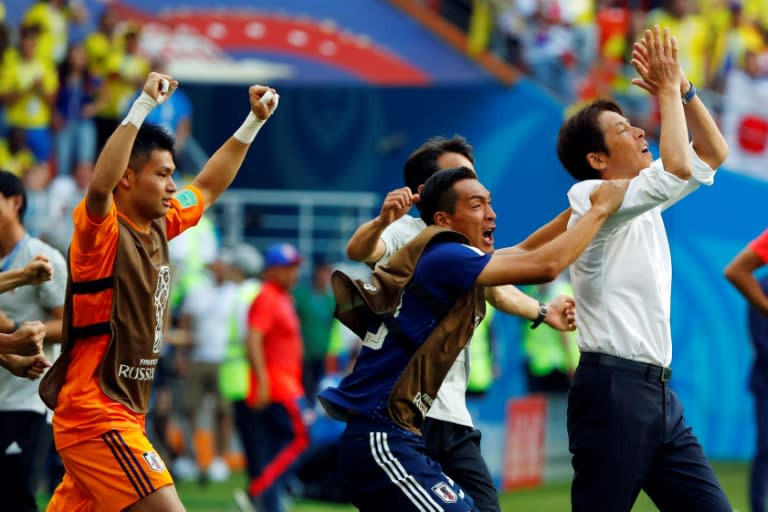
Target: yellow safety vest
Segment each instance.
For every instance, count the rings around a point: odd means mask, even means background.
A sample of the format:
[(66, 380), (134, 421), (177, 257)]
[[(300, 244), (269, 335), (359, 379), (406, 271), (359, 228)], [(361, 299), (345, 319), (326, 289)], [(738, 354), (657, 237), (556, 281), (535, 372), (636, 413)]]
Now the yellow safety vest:
[(228, 341), (224, 358), (219, 368), (219, 389), (222, 397), (230, 401), (245, 400), (250, 390), (250, 365), (247, 355), (245, 340), (246, 331), (241, 333), (241, 325), (242, 319), (238, 317), (238, 312), (242, 311), (241, 305), (250, 305), (261, 290), (261, 282), (256, 280), (250, 280), (244, 282), (238, 291), (237, 301), (227, 321)]
[[(528, 323), (524, 322), (522, 336), (524, 349), (528, 358), (530, 373), (536, 376), (544, 376), (558, 370), (564, 373), (574, 370), (579, 358), (576, 330), (562, 333), (545, 324), (536, 329), (530, 329)], [(559, 295), (573, 296), (573, 291), (570, 283), (563, 281), (552, 283), (545, 297), (539, 297), (542, 302), (546, 302)], [(523, 291), (536, 298), (535, 288), (529, 288)], [(567, 339), (567, 349), (564, 348), (562, 338), (563, 334)]]
[(469, 347), (470, 367), (467, 390), (476, 393), (482, 393), (487, 391), (491, 386), (493, 382), (493, 363), (492, 340), (491, 325), (492, 319), (495, 313), (495, 309), (488, 303), (486, 303), (486, 312), (485, 316), (475, 329)]

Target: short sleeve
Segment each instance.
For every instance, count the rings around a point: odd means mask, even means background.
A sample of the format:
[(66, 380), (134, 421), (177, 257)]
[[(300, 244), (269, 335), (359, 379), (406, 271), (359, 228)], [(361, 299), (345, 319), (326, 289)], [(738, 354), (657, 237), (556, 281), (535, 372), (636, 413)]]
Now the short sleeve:
[(272, 295), (269, 291), (265, 289), (253, 301), (248, 311), (248, 328), (256, 330), (262, 333), (267, 332), (272, 327), (274, 320), (274, 310), (271, 299)]
[(748, 246), (764, 263), (768, 263), (768, 228), (763, 233), (749, 243)]
[(593, 190), (602, 183), (602, 180), (585, 180), (573, 185), (567, 194), (572, 212), (575, 216), (580, 217), (584, 215), (591, 207), (591, 203), (590, 196)]
[[(661, 160), (657, 159), (648, 168), (644, 169), (635, 177), (630, 180), (629, 185), (619, 209), (610, 216), (601, 229), (612, 229), (652, 209), (669, 205), (680, 199), (682, 191), (686, 188), (688, 182), (664, 170)], [(573, 213), (569, 222), (570, 227), (579, 218), (583, 216), (591, 207), (590, 195), (597, 186), (605, 180), (585, 180), (574, 185), (568, 192), (568, 197)]]
[(383, 256), (377, 263), (383, 265), (390, 259), (392, 255), (413, 239), (425, 228), (425, 224), (419, 219), (407, 215), (402, 217), (387, 227), (382, 233), (380, 238), (385, 245), (385, 251)]
[(171, 202), (171, 207), (166, 215), (166, 221), (167, 237), (169, 241), (189, 228), (196, 225), (204, 212), (204, 200), (200, 190), (195, 187), (190, 185), (177, 192)]
[(102, 247), (109, 241), (116, 241), (118, 234), (117, 211), (114, 202), (104, 219), (97, 222), (92, 219), (87, 211), (85, 199), (83, 199), (75, 208), (73, 212), (73, 222), (74, 226), (73, 241), (77, 251), (81, 253), (89, 254), (94, 251), (98, 251)]
[(699, 183), (703, 185), (709, 186), (713, 184), (716, 171), (711, 168), (708, 164), (701, 159), (693, 148), (692, 142), (690, 148), (690, 152), (692, 160), (692, 178)]
[(440, 295), (442, 291), (450, 295), (454, 292), (465, 292), (473, 288), (479, 275), (491, 259), (491, 255), (485, 253), (474, 247), (464, 244), (447, 242), (435, 244), (427, 248), (418, 263), (414, 278), (429, 288), (433, 288), (432, 292)]

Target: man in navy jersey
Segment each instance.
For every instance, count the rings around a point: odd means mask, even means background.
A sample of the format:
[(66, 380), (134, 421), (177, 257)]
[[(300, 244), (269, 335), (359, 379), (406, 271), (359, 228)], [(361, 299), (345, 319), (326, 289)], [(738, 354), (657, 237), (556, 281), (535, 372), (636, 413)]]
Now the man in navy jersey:
[(555, 278), (580, 255), (607, 217), (620, 206), (627, 184), (611, 180), (592, 194), (592, 209), (570, 229), (533, 251), (494, 250), (495, 217), (489, 193), (470, 169), (462, 167), (437, 172), (426, 183), (421, 196), (421, 217), (429, 227), (383, 265), (376, 268), (370, 283), (356, 283), (336, 272), (334, 282), (338, 317), (364, 339), (354, 370), (335, 388), (327, 388), (318, 397), (331, 416), (348, 422), (341, 443), (341, 463), (345, 487), (354, 505), (364, 512), (383, 510), (416, 511), (476, 511), (471, 498), (441, 471), (440, 465), (426, 455), (419, 428), (450, 366), (471, 337), (472, 331), (484, 314), (484, 286), (546, 282)]

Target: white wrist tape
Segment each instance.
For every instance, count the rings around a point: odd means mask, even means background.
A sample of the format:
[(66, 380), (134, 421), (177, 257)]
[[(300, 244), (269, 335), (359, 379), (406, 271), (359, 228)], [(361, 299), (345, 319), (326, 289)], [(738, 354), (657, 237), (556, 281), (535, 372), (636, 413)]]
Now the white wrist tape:
[(258, 132), (266, 121), (257, 118), (253, 112), (249, 112), (249, 113), (245, 120), (233, 135), (234, 138), (243, 143), (250, 144), (255, 138)]
[(133, 103), (130, 109), (121, 123), (124, 126), (130, 123), (139, 128), (140, 128), (146, 117), (153, 108), (159, 103), (145, 92), (142, 93)]

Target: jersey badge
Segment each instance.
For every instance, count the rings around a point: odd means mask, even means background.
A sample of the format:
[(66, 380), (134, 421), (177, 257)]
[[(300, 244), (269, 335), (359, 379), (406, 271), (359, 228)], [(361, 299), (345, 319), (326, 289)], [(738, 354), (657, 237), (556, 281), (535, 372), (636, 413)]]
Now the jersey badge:
[(442, 481), (435, 485), (431, 487), (432, 490), (443, 502), (448, 503), (457, 503), (457, 494), (450, 485)]
[(145, 452), (143, 454), (144, 458), (151, 469), (156, 472), (161, 472), (165, 469), (165, 465), (160, 457), (157, 453), (153, 451)]
[(175, 197), (179, 202), (182, 208), (185, 209), (196, 206), (198, 201), (196, 196), (193, 191), (188, 189), (184, 189), (176, 194)]

